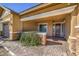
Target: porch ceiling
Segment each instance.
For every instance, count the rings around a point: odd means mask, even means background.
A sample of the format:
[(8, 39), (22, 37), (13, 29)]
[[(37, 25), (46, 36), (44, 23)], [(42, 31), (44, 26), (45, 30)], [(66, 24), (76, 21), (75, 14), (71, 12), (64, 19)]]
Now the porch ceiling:
[(49, 17), (54, 16), (65, 14), (71, 13), (74, 9), (75, 9), (76, 5), (68, 7), (65, 8), (59, 9), (56, 10), (43, 13), (32, 16), (21, 18), (21, 21), (25, 21), (34, 20), (42, 18), (45, 18), (51, 16)]
[(63, 14), (61, 15), (60, 15), (48, 17), (38, 19), (29, 21), (25, 21), (28, 22), (33, 22), (37, 23), (42, 22), (55, 21), (63, 21), (66, 16), (67, 15), (69, 14)]
[(63, 18), (67, 17), (65, 16), (69, 14), (63, 14), (61, 15), (54, 16), (43, 18), (41, 18), (37, 20), (31, 20), (37, 22), (44, 21), (48, 21), (46, 20), (51, 21), (61, 21), (65, 19)]

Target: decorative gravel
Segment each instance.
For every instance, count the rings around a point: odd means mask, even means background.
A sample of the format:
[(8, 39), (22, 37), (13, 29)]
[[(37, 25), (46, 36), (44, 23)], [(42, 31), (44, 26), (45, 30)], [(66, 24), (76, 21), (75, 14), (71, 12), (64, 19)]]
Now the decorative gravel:
[(62, 41), (64, 42), (61, 44), (56, 45), (58, 44), (53, 44), (49, 45), (51, 44), (44, 46), (29, 46), (31, 47), (22, 46), (20, 42), (16, 41), (5, 41), (3, 44), (3, 46), (5, 46), (10, 50), (17, 56), (72, 56), (72, 53), (71, 55), (68, 49), (68, 46), (66, 41)]

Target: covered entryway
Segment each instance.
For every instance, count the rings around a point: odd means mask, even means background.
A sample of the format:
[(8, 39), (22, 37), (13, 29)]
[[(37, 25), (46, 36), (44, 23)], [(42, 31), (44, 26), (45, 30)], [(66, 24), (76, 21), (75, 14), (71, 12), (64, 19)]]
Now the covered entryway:
[(9, 24), (8, 23), (4, 23), (3, 26), (3, 36), (8, 38), (9, 36)]

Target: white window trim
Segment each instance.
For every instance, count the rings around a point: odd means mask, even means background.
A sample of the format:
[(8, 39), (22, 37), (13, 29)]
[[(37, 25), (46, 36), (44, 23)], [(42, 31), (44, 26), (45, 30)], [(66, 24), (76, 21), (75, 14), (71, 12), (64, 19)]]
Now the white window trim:
[(47, 26), (46, 30), (47, 31), (43, 33), (48, 33), (48, 23), (38, 23), (38, 33), (39, 31), (40, 27), (39, 29), (40, 25), (46, 24), (45, 25)]

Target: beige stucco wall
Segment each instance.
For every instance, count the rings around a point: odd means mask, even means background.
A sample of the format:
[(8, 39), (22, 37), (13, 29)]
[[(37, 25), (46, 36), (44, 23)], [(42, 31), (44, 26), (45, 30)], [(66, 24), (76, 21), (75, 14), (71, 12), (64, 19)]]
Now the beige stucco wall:
[(23, 30), (26, 31), (38, 31), (38, 27), (40, 23), (46, 23), (48, 27), (47, 31), (48, 30), (47, 34), (50, 36), (52, 35), (52, 27), (51, 29), (52, 25), (52, 21), (46, 20), (42, 21), (40, 21), (34, 22), (36, 21), (32, 22), (34, 21), (23, 22)]
[(22, 22), (22, 25), (23, 31), (36, 31), (36, 28), (37, 24), (36, 23), (32, 21), (27, 21), (29, 22)]
[(20, 16), (18, 14), (14, 13), (12, 13), (13, 18), (12, 18), (10, 22), (13, 23), (11, 25), (12, 29), (11, 34), (12, 34), (12, 38), (13, 40), (17, 39), (18, 36), (22, 29), (22, 24), (20, 20)]
[(17, 32), (21, 31), (21, 23), (20, 18), (18, 14), (13, 13), (13, 32)]
[(65, 36), (66, 40), (68, 40), (70, 35), (71, 25), (71, 14), (68, 14), (65, 18)]

